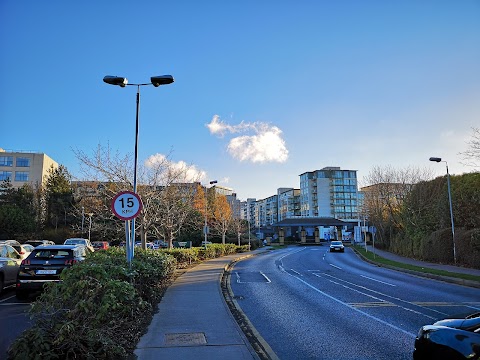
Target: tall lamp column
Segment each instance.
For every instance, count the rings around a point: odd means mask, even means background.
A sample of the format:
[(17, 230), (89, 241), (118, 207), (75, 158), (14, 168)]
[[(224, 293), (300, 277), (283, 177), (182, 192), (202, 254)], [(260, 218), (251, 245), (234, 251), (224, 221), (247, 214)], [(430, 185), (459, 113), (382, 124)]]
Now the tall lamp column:
[(451, 226), (453, 244), (453, 248), (454, 262), (456, 266), (457, 260), (456, 253), (455, 236), (454, 219), (453, 215), (452, 202), (451, 191), (450, 178), (447, 161), (442, 161), (442, 159), (437, 157), (430, 157), (429, 160), (435, 162), (445, 162), (446, 166), (447, 180), (447, 184), (449, 203)]
[[(134, 163), (134, 169), (133, 192), (137, 194), (137, 174), (138, 152), (139, 115), (140, 101), (140, 86), (152, 85), (156, 87), (173, 83), (175, 79), (170, 75), (163, 75), (159, 76), (154, 76), (150, 78), (151, 82), (149, 83), (128, 84), (128, 79), (124, 77), (112, 76), (106, 76), (102, 79), (105, 83), (122, 87), (128, 86), (137, 86), (136, 105), (136, 121), (135, 140)], [(131, 235), (126, 243), (127, 256), (127, 260), (130, 264), (134, 256), (135, 230), (135, 219), (131, 219)]]

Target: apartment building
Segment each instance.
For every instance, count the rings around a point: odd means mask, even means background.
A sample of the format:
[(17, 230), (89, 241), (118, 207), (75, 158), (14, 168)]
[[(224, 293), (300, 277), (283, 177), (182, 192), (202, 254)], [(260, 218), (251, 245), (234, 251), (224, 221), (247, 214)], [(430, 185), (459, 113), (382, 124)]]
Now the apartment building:
[(356, 170), (343, 170), (339, 167), (326, 167), (319, 170), (304, 173), (300, 175), (300, 210), (301, 216), (314, 217), (329, 217), (346, 221), (356, 221), (358, 218), (358, 198), (357, 177)]
[(24, 184), (39, 185), (44, 184), (48, 172), (51, 168), (55, 169), (58, 168), (58, 163), (45, 154), (43, 153), (28, 152), (18, 151), (19, 152), (7, 151), (1, 148), (0, 149), (0, 181), (10, 179), (11, 183), (14, 188), (21, 188)]
[(281, 188), (277, 190), (278, 202), (278, 222), (288, 218), (296, 217), (301, 215), (300, 210), (300, 189), (288, 188)]

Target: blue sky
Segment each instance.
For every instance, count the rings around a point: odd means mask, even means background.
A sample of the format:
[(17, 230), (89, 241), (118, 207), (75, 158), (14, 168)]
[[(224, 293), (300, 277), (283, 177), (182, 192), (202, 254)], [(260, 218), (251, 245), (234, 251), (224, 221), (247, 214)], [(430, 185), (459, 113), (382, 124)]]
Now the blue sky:
[(73, 148), (92, 154), (100, 143), (124, 154), (134, 152), (136, 87), (119, 88), (102, 83), (105, 75), (126, 76), (130, 83), (147, 83), (152, 75), (172, 74), (175, 84), (156, 88), (148, 86), (141, 87), (139, 161), (144, 162), (152, 156), (168, 156), (173, 163), (184, 162), (203, 175), (204, 184), (213, 179), (235, 190), (240, 199), (251, 197), (259, 199), (273, 195), (279, 187), (299, 187), (299, 174), (329, 166), (357, 170), (360, 182), (376, 166), (429, 168), (437, 175), (445, 174), (445, 166), (427, 161), (431, 155), (446, 159), (453, 175), (473, 170), (461, 164), (460, 152), (465, 151), (473, 133), (472, 127), (480, 127), (480, 0), (332, 1), (254, 0), (234, 1), (65, 1), (1, 0), (0, 5), (0, 116), (1, 122), (0, 147), (7, 150), (42, 151), (67, 168), (74, 177), (83, 179)]

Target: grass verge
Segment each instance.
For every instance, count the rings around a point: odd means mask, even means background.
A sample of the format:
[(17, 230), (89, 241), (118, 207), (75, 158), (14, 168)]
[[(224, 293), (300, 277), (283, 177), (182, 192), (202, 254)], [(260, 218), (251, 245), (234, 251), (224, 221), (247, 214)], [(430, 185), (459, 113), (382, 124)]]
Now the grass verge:
[(371, 251), (365, 251), (365, 248), (361, 246), (355, 246), (354, 250), (369, 261), (376, 264), (382, 265), (413, 271), (422, 273), (448, 277), (480, 282), (480, 276), (470, 275), (471, 274), (456, 273), (443, 270), (439, 269), (426, 268), (408, 264), (398, 262), (383, 258), (380, 256), (375, 254)]

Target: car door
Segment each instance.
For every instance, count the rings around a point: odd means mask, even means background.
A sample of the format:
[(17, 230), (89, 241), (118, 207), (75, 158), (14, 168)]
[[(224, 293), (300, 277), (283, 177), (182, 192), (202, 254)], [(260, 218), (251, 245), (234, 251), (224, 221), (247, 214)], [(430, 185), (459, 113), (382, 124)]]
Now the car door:
[(0, 255), (4, 261), (4, 267), (5, 285), (15, 283), (18, 271), (21, 261), (21, 257), (15, 249), (8, 245), (4, 245), (2, 250), (2, 254)]

